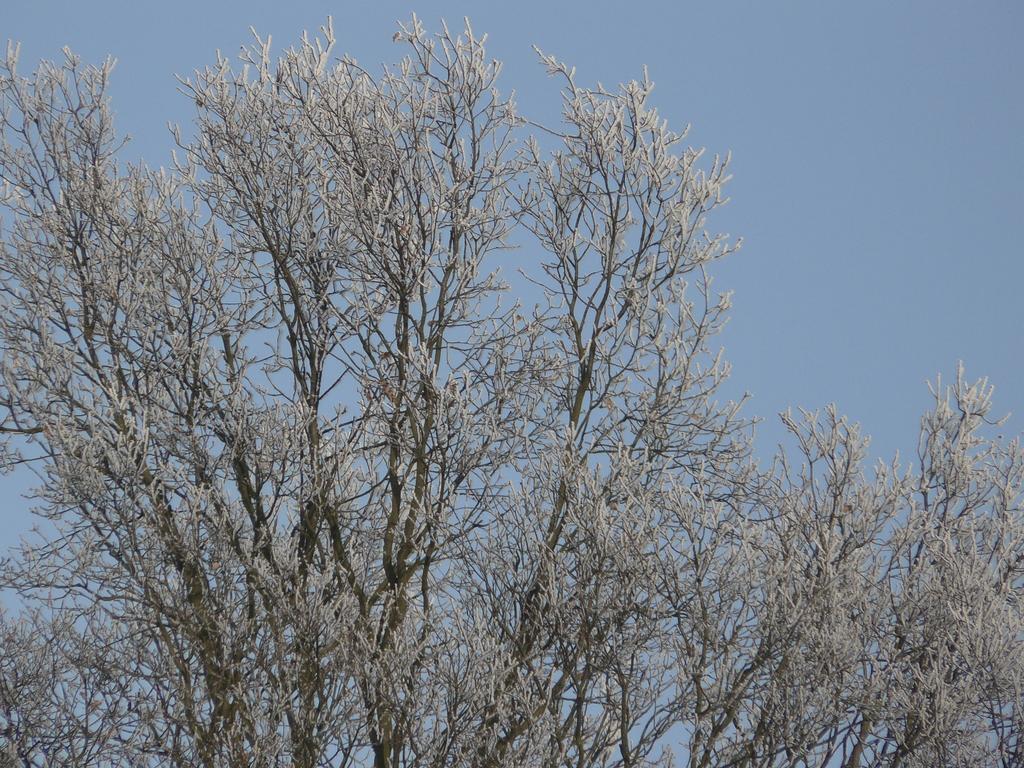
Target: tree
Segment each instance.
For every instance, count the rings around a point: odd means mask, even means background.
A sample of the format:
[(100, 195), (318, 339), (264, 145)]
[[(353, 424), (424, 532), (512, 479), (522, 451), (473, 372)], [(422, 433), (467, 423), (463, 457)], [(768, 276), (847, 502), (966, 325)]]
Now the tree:
[[(709, 268), (738, 244), (707, 231), (707, 215), (724, 201), (727, 160), (706, 161), (649, 106), (650, 80), (588, 90), (554, 57), (540, 58), (562, 87), (562, 125), (548, 129), (524, 119), (495, 87), (500, 68), (471, 29), (429, 35), (415, 19), (396, 35), (407, 57), (375, 77), (349, 59), (331, 60), (331, 25), (275, 60), (259, 37), (236, 69), (224, 58), (181, 83), (197, 107), (192, 139), (176, 132), (179, 153), (169, 171), (122, 163), (105, 93), (112, 65), (84, 66), (72, 55), (19, 76), (12, 48), (0, 81), (5, 224), (0, 247), (0, 386), (7, 467), (26, 461), (39, 475), (37, 511), (53, 530), (5, 565), (4, 583), (21, 594), (21, 608), (0, 622), (0, 738), (11, 766), (848, 766), (1021, 765), (1024, 669), (1022, 459), (1018, 443), (987, 437), (992, 391), (986, 382), (936, 385), (914, 465), (865, 466), (866, 439), (834, 410), (783, 417), (796, 447), (765, 469), (753, 460), (751, 422), (717, 394), (728, 368), (712, 344), (730, 303), (712, 290)], [(533, 286), (518, 297), (498, 268), (508, 258)]]

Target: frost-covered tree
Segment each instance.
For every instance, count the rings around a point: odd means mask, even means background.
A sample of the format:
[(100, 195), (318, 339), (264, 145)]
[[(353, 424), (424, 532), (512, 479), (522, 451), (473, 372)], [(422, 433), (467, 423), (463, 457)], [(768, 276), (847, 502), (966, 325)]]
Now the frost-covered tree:
[(562, 124), (544, 127), (523, 118), (495, 86), (500, 68), (471, 29), (429, 35), (415, 19), (396, 35), (407, 57), (378, 75), (331, 55), (331, 27), (273, 59), (259, 38), (236, 68), (225, 59), (182, 82), (197, 111), (168, 171), (122, 162), (105, 94), (111, 65), (84, 66), (72, 55), (20, 76), (12, 49), (0, 78), (3, 227), (0, 237), (0, 412), (5, 466), (25, 463), (38, 473), (37, 505), (46, 533), (7, 562), (2, 581), (21, 597), (0, 623), (0, 746), (6, 766), (474, 766), (1021, 766), (1024, 669), (1024, 465), (1018, 444), (988, 439), (991, 391), (985, 382), (936, 386), (913, 464), (865, 467), (866, 440), (834, 410), (784, 419), (796, 449), (765, 468), (752, 461), (751, 424), (716, 393), (728, 370), (712, 343), (730, 303), (712, 290), (708, 270), (736, 244), (708, 230), (707, 215), (722, 202), (728, 164), (687, 147), (650, 106), (648, 78), (610, 90), (580, 86), (572, 69), (545, 54), (540, 59), (562, 88)]

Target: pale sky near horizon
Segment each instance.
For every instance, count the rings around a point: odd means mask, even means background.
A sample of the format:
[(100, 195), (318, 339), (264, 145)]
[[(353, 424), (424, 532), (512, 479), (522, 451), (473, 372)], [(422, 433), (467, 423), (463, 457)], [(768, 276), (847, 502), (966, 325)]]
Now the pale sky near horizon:
[[(531, 44), (576, 65), (580, 82), (612, 84), (639, 76), (645, 63), (656, 86), (652, 101), (675, 128), (691, 123), (690, 144), (733, 155), (731, 201), (709, 224), (744, 239), (744, 248), (716, 271), (718, 288), (734, 290), (732, 320), (721, 340), (734, 371), (727, 395), (752, 394), (747, 414), (765, 416), (758, 451), (767, 456), (781, 434), (774, 414), (790, 406), (816, 408), (834, 401), (873, 437), (873, 457), (913, 456), (919, 418), (930, 402), (925, 382), (939, 373), (948, 381), (962, 359), (969, 378), (987, 375), (996, 386), (995, 409), (1016, 412), (1005, 428), (1007, 435), (1024, 432), (1024, 334), (1018, 300), (1024, 277), (1024, 6), (1018, 2), (630, 2), (326, 2), (322, 0), (148, 3), (107, 0), (0, 0), (0, 41), (20, 40), (23, 72), (68, 46), (88, 61), (117, 57), (111, 95), (119, 129), (134, 137), (128, 155), (165, 165), (171, 146), (167, 122), (189, 123), (192, 112), (172, 77), (213, 62), (216, 49), (232, 54), (251, 39), (247, 28), (272, 35), (275, 48), (286, 47), (333, 15), (338, 54), (350, 53), (372, 70), (403, 55), (391, 40), (397, 21), (417, 12), (431, 30), (445, 17), (454, 27), (468, 14), (477, 32), (488, 32), (490, 53), (505, 62), (503, 88), (517, 91), (521, 111), (551, 120), (558, 107), (557, 84), (546, 80)], [(0, 478), (0, 551), (28, 527), (22, 478)]]

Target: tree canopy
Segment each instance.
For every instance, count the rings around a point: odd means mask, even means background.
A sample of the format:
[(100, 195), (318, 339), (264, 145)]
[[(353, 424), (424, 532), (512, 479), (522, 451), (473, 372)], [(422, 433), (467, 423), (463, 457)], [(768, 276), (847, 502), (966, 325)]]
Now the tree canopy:
[(85, 66), (71, 53), (22, 76), (12, 48), (0, 73), (0, 424), (4, 467), (26, 464), (38, 473), (36, 509), (50, 527), (3, 566), (2, 583), (20, 594), (18, 610), (0, 616), (0, 749), (14, 766), (371, 766), (745, 766), (1018, 766), (1024, 763), (1024, 525), (1020, 444), (992, 435), (991, 388), (985, 380), (936, 383), (911, 462), (867, 465), (867, 438), (834, 408), (782, 417), (794, 444), (768, 464), (754, 460), (752, 421), (717, 392), (729, 371), (715, 342), (731, 300), (713, 290), (711, 272), (739, 243), (710, 229), (709, 214), (723, 202), (729, 162), (690, 147), (652, 108), (648, 76), (612, 89), (582, 86), (571, 66), (537, 52), (561, 91), (562, 122), (545, 126), (522, 116), (498, 87), (500, 67), (471, 28), (429, 34), (415, 18), (396, 34), (406, 58), (374, 75), (349, 58), (333, 58), (331, 25), (274, 58), (264, 40), (181, 81), (196, 111), (168, 169), (123, 162), (106, 95), (111, 65)]

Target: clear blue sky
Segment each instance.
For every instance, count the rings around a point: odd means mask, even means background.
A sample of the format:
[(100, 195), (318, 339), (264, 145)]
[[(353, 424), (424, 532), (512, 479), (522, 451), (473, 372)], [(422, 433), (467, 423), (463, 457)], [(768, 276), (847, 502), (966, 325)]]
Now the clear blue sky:
[[(962, 358), (969, 376), (989, 375), (996, 386), (996, 410), (1017, 412), (1006, 429), (1012, 435), (1024, 430), (1024, 331), (1019, 304), (1024, 266), (1024, 5), (1019, 2), (685, 2), (424, 2), (224, 1), (0, 0), (0, 37), (22, 41), (22, 71), (67, 45), (91, 62), (111, 53), (119, 62), (111, 91), (120, 129), (134, 137), (130, 152), (154, 165), (165, 163), (170, 148), (167, 121), (187, 123), (192, 115), (172, 76), (212, 62), (216, 48), (232, 54), (249, 39), (249, 25), (286, 47), (333, 15), (338, 47), (372, 68), (402, 54), (390, 40), (397, 21), (417, 12), (432, 29), (442, 16), (455, 26), (468, 14), (477, 32), (488, 32), (491, 53), (505, 62), (504, 87), (517, 90), (522, 111), (550, 119), (558, 105), (555, 84), (547, 81), (531, 50), (532, 43), (576, 65), (580, 82), (613, 84), (638, 75), (646, 63), (657, 86), (654, 101), (674, 126), (692, 123), (691, 142), (715, 152), (733, 151), (732, 201), (711, 224), (746, 239), (743, 251), (718, 271), (718, 286), (735, 290), (735, 307), (723, 343), (734, 368), (729, 394), (753, 393), (749, 412), (769, 417), (760, 431), (762, 454), (781, 436), (774, 414), (789, 406), (819, 407), (834, 400), (872, 435), (875, 456), (913, 453), (919, 416), (929, 403), (924, 381), (941, 372), (949, 379)], [(18, 478), (5, 478), (0, 546), (28, 527)]]

